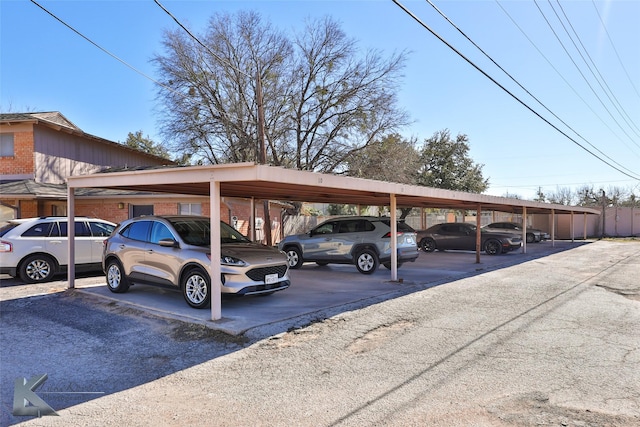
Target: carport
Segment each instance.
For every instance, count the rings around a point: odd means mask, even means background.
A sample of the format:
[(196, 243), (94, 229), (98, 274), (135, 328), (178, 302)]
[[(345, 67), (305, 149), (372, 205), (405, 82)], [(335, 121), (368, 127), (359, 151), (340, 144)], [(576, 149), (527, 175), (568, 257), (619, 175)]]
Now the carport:
[[(73, 223), (75, 215), (75, 188), (105, 188), (162, 193), (210, 196), (211, 228), (211, 277), (220, 277), (220, 215), (221, 197), (231, 197), (270, 200), (353, 204), (367, 206), (389, 206), (391, 217), (391, 235), (397, 233), (396, 210), (401, 207), (442, 208), (477, 211), (478, 231), (482, 209), (522, 214), (523, 220), (523, 238), (526, 232), (526, 215), (534, 213), (550, 214), (565, 213), (573, 215), (577, 213), (600, 215), (600, 210), (529, 201), (433, 188), (324, 174), (249, 163), (164, 168), (105, 173), (68, 177), (68, 222)], [(211, 280), (211, 320), (221, 319), (221, 294), (218, 281)], [(392, 253), (390, 281), (397, 281), (396, 240), (391, 238)], [(69, 259), (75, 260), (74, 227), (68, 227)], [(74, 288), (75, 265), (71, 262), (68, 267), (68, 288)], [(480, 235), (479, 230), (476, 239), (476, 262), (479, 262), (480, 246)], [(554, 232), (552, 220), (552, 237)]]

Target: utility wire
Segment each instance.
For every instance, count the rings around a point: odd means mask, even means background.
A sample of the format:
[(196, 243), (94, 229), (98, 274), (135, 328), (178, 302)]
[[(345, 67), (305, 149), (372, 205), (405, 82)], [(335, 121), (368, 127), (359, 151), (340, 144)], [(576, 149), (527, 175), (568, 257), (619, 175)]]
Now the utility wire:
[(546, 56), (509, 13), (498, 0), (494, 0), (499, 7), (528, 41), (547, 63), (574, 93), (583, 103), (600, 121), (617, 139), (633, 152), (629, 146), (627, 146), (618, 133), (602, 118), (600, 114), (593, 109), (593, 108), (571, 84), (564, 76)]
[(154, 79), (148, 75), (141, 71), (136, 68), (117, 56), (106, 49), (102, 47), (92, 40), (86, 36), (81, 33), (70, 25), (51, 12), (34, 0), (29, 0), (34, 4), (69, 29), (102, 51), (118, 61), (140, 75), (144, 77), (158, 85), (170, 91), (175, 92), (175, 90)]
[(533, 0), (535, 5), (550, 29), (572, 63), (587, 85), (591, 90), (594, 95), (611, 118), (631, 141), (636, 144), (633, 139), (620, 124), (614, 116), (588, 80), (569, 52), (565, 45), (560, 38), (545, 14), (540, 7), (537, 0)]
[[(638, 128), (619, 101), (611, 89), (606, 80), (603, 76), (584, 45), (579, 35), (576, 31), (559, 0), (556, 0), (561, 11), (566, 21), (587, 57), (593, 68), (589, 64), (585, 59), (573, 40), (573, 38), (569, 33), (563, 23), (562, 25), (565, 31), (574, 44), (574, 46), (579, 53), (583, 61), (593, 76), (609, 99), (611, 103), (626, 123), (639, 138), (640, 136), (636, 131)], [(562, 22), (550, 0), (549, 3), (559, 21)]]
[(418, 23), (473, 67), (527, 109), (554, 129), (578, 146), (591, 155), (624, 175), (634, 179), (635, 180), (640, 180), (640, 177), (634, 176), (618, 168), (600, 157), (571, 137), (532, 108), (498, 82), (458, 50), (422, 21), (401, 3), (397, 0), (393, 0), (393, 2)]
[(188, 35), (208, 52), (217, 59), (221, 62), (248, 78), (253, 78), (249, 74), (239, 69), (225, 59), (221, 57), (210, 49), (210, 48), (201, 41), (186, 27), (168, 10), (158, 1), (160, 0), (154, 0), (155, 3), (167, 14), (185, 31)]
[(602, 155), (620, 167), (633, 174), (634, 172), (619, 163), (607, 155), (586, 139), (551, 110), (540, 100), (529, 91), (525, 87), (500, 65), (465, 33), (440, 10), (437, 6), (433, 4), (431, 0), (426, 0), (441, 16), (475, 47), (514, 82), (547, 111), (568, 128), (575, 133), (578, 137), (597, 151)]
[(608, 31), (604, 21), (601, 16), (597, 7), (594, 0), (592, 0), (592, 3), (604, 30), (611, 45), (615, 53), (619, 63), (624, 71), (627, 77), (637, 96), (640, 97), (640, 93), (635, 85), (628, 72), (622, 61), (613, 41)]

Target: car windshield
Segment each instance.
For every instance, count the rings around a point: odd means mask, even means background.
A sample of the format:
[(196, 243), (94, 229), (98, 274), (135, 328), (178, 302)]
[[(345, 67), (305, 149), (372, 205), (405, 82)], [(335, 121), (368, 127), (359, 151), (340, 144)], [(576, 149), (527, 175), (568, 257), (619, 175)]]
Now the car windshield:
[[(172, 223), (176, 231), (187, 244), (198, 246), (210, 246), (210, 221), (207, 219), (196, 219), (190, 218), (188, 219), (181, 219), (173, 220)], [(247, 243), (251, 241), (224, 222), (220, 222), (221, 243)]]

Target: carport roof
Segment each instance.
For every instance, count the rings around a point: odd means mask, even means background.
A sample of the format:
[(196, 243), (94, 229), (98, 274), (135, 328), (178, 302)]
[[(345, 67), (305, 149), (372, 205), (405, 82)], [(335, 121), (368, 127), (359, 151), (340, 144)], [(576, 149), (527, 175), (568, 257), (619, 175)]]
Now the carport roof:
[(165, 193), (210, 196), (211, 182), (220, 182), (220, 195), (224, 197), (254, 198), (268, 200), (353, 204), (367, 206), (386, 206), (390, 204), (390, 195), (395, 195), (397, 207), (418, 207), (474, 210), (478, 209), (520, 213), (526, 208), (527, 213), (573, 213), (600, 214), (599, 210), (589, 208), (546, 203), (411, 185), (317, 173), (249, 163), (222, 164), (221, 165), (178, 167), (123, 171), (68, 177), (68, 188), (106, 188)]

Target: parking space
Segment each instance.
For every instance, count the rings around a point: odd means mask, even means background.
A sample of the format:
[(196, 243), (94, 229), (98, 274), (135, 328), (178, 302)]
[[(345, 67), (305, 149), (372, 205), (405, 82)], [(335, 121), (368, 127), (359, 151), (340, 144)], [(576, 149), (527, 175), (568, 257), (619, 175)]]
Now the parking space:
[[(234, 335), (256, 332), (261, 334), (271, 329), (275, 333), (299, 326), (343, 312), (360, 308), (457, 279), (521, 263), (580, 245), (586, 242), (556, 241), (554, 246), (550, 241), (528, 245), (526, 255), (518, 251), (496, 256), (481, 255), (481, 263), (475, 264), (475, 252), (445, 252), (421, 253), (416, 262), (403, 264), (398, 273), (398, 281), (390, 282), (390, 271), (381, 266), (373, 275), (360, 274), (353, 265), (337, 265), (319, 266), (309, 262), (299, 269), (291, 271), (292, 285), (289, 289), (266, 297), (246, 297), (222, 300), (222, 320), (210, 321), (211, 312), (207, 309), (197, 310), (189, 307), (178, 290), (139, 285), (132, 286), (128, 292), (123, 294), (113, 294), (107, 289), (102, 275), (87, 275), (76, 280), (76, 289), (86, 295), (93, 297), (97, 303), (116, 304), (133, 307), (155, 315), (204, 325)], [(65, 291), (68, 283), (64, 280), (38, 285), (20, 285), (3, 279), (3, 287), (11, 286), (14, 297)]]

